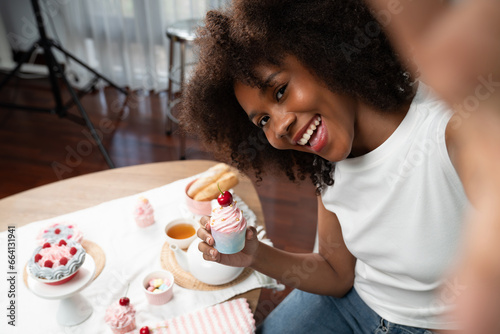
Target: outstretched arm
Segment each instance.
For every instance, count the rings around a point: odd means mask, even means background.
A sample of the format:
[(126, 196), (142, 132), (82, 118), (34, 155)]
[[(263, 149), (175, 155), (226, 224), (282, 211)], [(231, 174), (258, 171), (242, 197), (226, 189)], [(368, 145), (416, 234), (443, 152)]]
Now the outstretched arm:
[[(465, 329), (463, 333), (500, 333), (500, 96), (500, 2), (488, 0), (439, 1), (435, 0), (367, 0), (398, 51), (405, 58), (413, 58), (417, 66), (412, 69), (417, 76), (432, 87), (456, 112), (447, 129), (447, 143), (450, 156), (462, 180), (465, 190), (475, 209), (469, 216), (465, 233), (460, 265), (458, 269), (460, 282), (468, 286), (457, 302), (458, 319), (462, 321)], [(390, 12), (389, 20), (382, 14)]]
[(245, 248), (239, 253), (230, 255), (218, 253), (216, 249), (212, 247), (213, 243), (208, 224), (205, 229), (200, 229), (197, 236), (206, 241), (200, 243), (199, 248), (204, 254), (205, 260), (214, 261), (233, 266), (248, 266), (278, 280), (289, 286), (309, 292), (340, 297), (347, 293), (353, 285), (355, 259), (346, 248), (338, 220), (335, 214), (326, 210), (319, 196), (318, 198), (318, 219), (319, 253), (312, 253), (302, 254), (286, 252), (269, 246), (258, 241), (256, 237), (255, 229), (251, 228), (247, 229), (247, 236)]
[(462, 181), (465, 190), (474, 208), (466, 219), (466, 227), (459, 265), (455, 273), (460, 284), (467, 288), (458, 296), (456, 315), (463, 325), (464, 329), (463, 333), (491, 334), (500, 333), (500, 178), (500, 113), (486, 107), (470, 115), (465, 123), (461, 118), (461, 114), (455, 114), (449, 124), (447, 130), (447, 144), (450, 157)]
[[(398, 52), (407, 58), (414, 59), (417, 63), (417, 70), (422, 80), (434, 88), (436, 92), (453, 106), (471, 103), (471, 99), (479, 99), (481, 103), (488, 102), (498, 103), (500, 94), (499, 84), (500, 80), (500, 2), (488, 0), (461, 0), (457, 1), (419, 0), (366, 0), (372, 6), (374, 14), (386, 31)], [(479, 87), (489, 81), (489, 91), (484, 91)]]

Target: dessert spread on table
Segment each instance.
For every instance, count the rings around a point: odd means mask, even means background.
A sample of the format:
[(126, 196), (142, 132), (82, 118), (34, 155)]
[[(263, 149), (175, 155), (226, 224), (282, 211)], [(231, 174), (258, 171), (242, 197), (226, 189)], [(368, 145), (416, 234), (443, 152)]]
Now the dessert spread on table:
[[(222, 189), (229, 189), (239, 182), (236, 174), (230, 170), (228, 165), (222, 163), (214, 166), (208, 170), (192, 183), (187, 192), (188, 196), (197, 201), (210, 201), (216, 198), (219, 204), (212, 212), (211, 227), (215, 242), (215, 246), (220, 252), (229, 254), (239, 252), (244, 246), (247, 221), (229, 191), (222, 191)], [(47, 284), (63, 284), (73, 278), (83, 264), (87, 253), (82, 245), (83, 235), (78, 226), (70, 222), (53, 222), (41, 229), (37, 236), (37, 246), (27, 264), (30, 275)], [(128, 333), (136, 328), (136, 311), (128, 297), (123, 297), (109, 305), (104, 316), (104, 320), (115, 334)], [(142, 228), (155, 224), (155, 213), (153, 207), (148, 199), (140, 196), (136, 201), (131, 216), (138, 226)], [(149, 293), (160, 294), (170, 289), (174, 282), (173, 275), (171, 280), (155, 276), (143, 286)], [(169, 327), (150, 327), (146, 326), (141, 328), (140, 333), (148, 333), (156, 329)]]

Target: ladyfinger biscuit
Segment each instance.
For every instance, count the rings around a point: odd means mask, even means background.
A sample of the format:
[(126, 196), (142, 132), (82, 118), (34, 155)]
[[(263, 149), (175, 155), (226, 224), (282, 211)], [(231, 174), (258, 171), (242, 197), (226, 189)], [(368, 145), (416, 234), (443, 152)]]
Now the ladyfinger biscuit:
[(199, 201), (207, 201), (212, 200), (217, 198), (220, 193), (217, 184), (219, 184), (219, 186), (223, 191), (228, 190), (238, 184), (239, 181), (237, 175), (233, 172), (228, 172), (224, 174), (217, 180), (197, 193), (193, 199)]
[(199, 192), (206, 187), (213, 183), (225, 173), (230, 170), (230, 166), (224, 163), (220, 163), (210, 168), (199, 178), (190, 186), (187, 192), (188, 196), (192, 198)]

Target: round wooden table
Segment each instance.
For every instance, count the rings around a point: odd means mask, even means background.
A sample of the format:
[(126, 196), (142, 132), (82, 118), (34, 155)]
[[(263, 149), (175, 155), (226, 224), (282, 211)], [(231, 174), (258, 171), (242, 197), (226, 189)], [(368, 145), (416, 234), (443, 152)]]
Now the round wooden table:
[[(29, 223), (57, 216), (97, 205), (103, 202), (131, 195), (164, 185), (193, 175), (204, 171), (217, 163), (213, 161), (199, 160), (187, 160), (183, 161), (162, 162), (112, 169), (84, 175), (60, 181), (39, 187), (10, 196), (0, 200), (0, 232), (7, 230), (8, 225), (19, 227)], [(245, 175), (239, 174), (240, 181), (234, 190), (252, 210), (256, 215), (258, 225), (264, 225), (264, 219), (261, 204), (257, 192), (251, 182)], [(256, 289), (235, 297), (243, 297), (247, 299), (254, 313), (260, 296), (260, 289)]]

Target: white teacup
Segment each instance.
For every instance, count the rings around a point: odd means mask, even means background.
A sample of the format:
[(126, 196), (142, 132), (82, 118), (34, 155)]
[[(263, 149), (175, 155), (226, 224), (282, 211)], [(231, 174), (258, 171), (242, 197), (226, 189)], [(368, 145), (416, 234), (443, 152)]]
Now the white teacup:
[(183, 249), (187, 249), (192, 242), (197, 237), (196, 233), (200, 225), (197, 221), (191, 218), (181, 218), (170, 221), (165, 227), (165, 233), (167, 241), (170, 245), (174, 244)]

